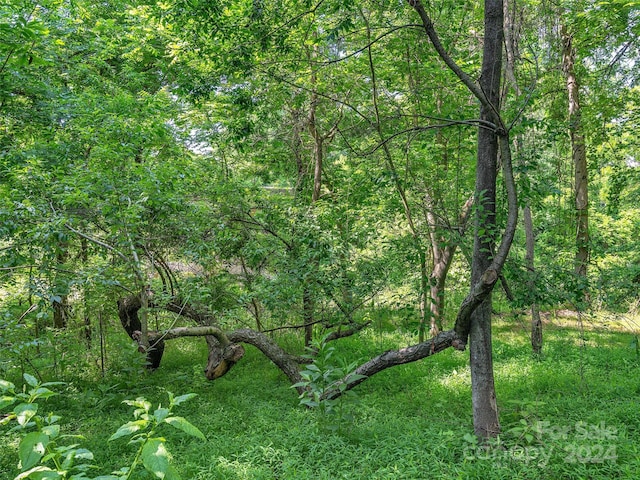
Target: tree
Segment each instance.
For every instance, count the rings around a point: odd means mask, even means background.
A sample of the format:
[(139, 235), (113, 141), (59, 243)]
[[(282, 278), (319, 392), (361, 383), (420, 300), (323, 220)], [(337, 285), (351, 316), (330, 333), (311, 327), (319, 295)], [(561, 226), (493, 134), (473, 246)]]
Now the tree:
[[(516, 231), (518, 206), (511, 164), (511, 135), (517, 135), (521, 186), (524, 190), (526, 269), (535, 270), (532, 242), (536, 232), (543, 249), (536, 257), (551, 266), (536, 272), (562, 271), (558, 252), (574, 250), (566, 246), (566, 208), (553, 208), (569, 195), (537, 184), (563, 185), (552, 161), (565, 145), (551, 134), (564, 128), (564, 112), (547, 102), (561, 98), (519, 88), (513, 17), (503, 25), (505, 5), (498, 0), (456, 8), (451, 4), (426, 5), (417, 0), (402, 4), (323, 2), (184, 2), (178, 0), (153, 4), (60, 3), (50, 7), (46, 30), (30, 26), (20, 35), (37, 40), (22, 54), (14, 43), (1, 36), (0, 49), (6, 61), (0, 72), (4, 132), (2, 145), (2, 264), (14, 277), (29, 278), (28, 293), (41, 295), (43, 306), (78, 288), (119, 298), (117, 313), (125, 331), (140, 347), (152, 367), (159, 367), (165, 342), (184, 336), (205, 336), (210, 351), (205, 376), (214, 381), (243, 358), (245, 343), (257, 346), (295, 384), (299, 384), (301, 357), (277, 344), (271, 336), (276, 331), (305, 332), (306, 342), (322, 328), (329, 342), (357, 332), (369, 324), (359, 309), (378, 293), (385, 300), (398, 292), (422, 303), (418, 343), (375, 356), (357, 367), (358, 381), (343, 380), (348, 390), (383, 369), (428, 357), (446, 348), (470, 349), (474, 430), (481, 439), (499, 433), (492, 363), (491, 338), (492, 289), (502, 273)], [(593, 183), (603, 207), (593, 207), (597, 215), (609, 215), (624, 240), (637, 237), (635, 224), (637, 89), (616, 82), (613, 73), (606, 81), (628, 95), (616, 109), (600, 101), (609, 124), (597, 128), (589, 101), (583, 103), (584, 141), (618, 138), (620, 150), (595, 156), (604, 175)], [(458, 308), (453, 328), (445, 331), (436, 324), (443, 311), (445, 279), (470, 216), (475, 219), (469, 288)], [(602, 224), (592, 242), (601, 258), (620, 263), (601, 277), (603, 283), (637, 260), (637, 242), (619, 255), (607, 242), (608, 226)], [(564, 86), (558, 55), (542, 65), (545, 94)], [(583, 46), (579, 56), (600, 64), (607, 58), (593, 46)], [(340, 380), (323, 393), (333, 399), (346, 390)], [(156, 328), (144, 318), (154, 308), (161, 318)], [(435, 336), (425, 342), (429, 311)], [(530, 205), (535, 205), (538, 231), (533, 230)], [(180, 316), (192, 323), (190, 327), (175, 327)], [(504, 29), (507, 65), (501, 68)], [(535, 52), (523, 62), (539, 67)], [(538, 24), (526, 33), (538, 41)], [(535, 292), (534, 276), (522, 284)], [(581, 91), (593, 102), (594, 87)], [(533, 322), (534, 349), (539, 337)], [(105, 307), (115, 314), (115, 300)], [(37, 62), (39, 56), (57, 61)]]
[(577, 76), (575, 71), (576, 51), (573, 45), (573, 37), (565, 24), (561, 26), (562, 49), (562, 68), (565, 76), (568, 95), (569, 129), (571, 141), (572, 159), (574, 167), (575, 177), (574, 185), (575, 193), (576, 221), (576, 241), (575, 272), (577, 276), (586, 279), (589, 256), (588, 193), (588, 175), (585, 140), (582, 126), (579, 87)]
[[(486, 0), (484, 14), (484, 44), (480, 80), (477, 84), (451, 59), (440, 42), (432, 22), (421, 3), (416, 0), (410, 0), (409, 4), (414, 7), (420, 16), (427, 34), (441, 58), (476, 97), (481, 103), (478, 136), (478, 147), (476, 171), (476, 211), (474, 248), (472, 262), (471, 290), (469, 308), (469, 318), (464, 318), (459, 314), (456, 323), (456, 332), (460, 343), (465, 344), (469, 335), (472, 379), (472, 398), (474, 417), (474, 431), (481, 439), (499, 434), (499, 422), (493, 375), (491, 340), (491, 291), (499, 275), (512, 241), (517, 217), (515, 186), (512, 184), (509, 133), (500, 115), (500, 89), (503, 31), (503, 1)], [(509, 198), (509, 214), (506, 231), (496, 254), (492, 255), (495, 238), (496, 187), (498, 143), (500, 143)]]

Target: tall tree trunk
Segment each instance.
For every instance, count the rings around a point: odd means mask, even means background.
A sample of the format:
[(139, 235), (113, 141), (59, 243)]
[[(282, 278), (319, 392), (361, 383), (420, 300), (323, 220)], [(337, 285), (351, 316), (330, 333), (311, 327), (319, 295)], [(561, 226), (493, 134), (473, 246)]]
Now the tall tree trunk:
[[(89, 305), (88, 292), (89, 290), (85, 284), (83, 289), (84, 325), (84, 334), (87, 345), (87, 348), (91, 348), (92, 336), (91, 319), (89, 313)], [(81, 259), (84, 266), (86, 267), (88, 263), (88, 246), (87, 239), (81, 237)]]
[[(308, 120), (308, 128), (313, 140), (312, 156), (314, 165), (314, 172), (311, 201), (312, 207), (319, 200), (322, 187), (323, 149), (324, 137), (319, 131), (317, 123), (316, 113), (319, 100), (317, 92), (317, 78), (315, 68), (312, 66), (310, 81), (311, 81), (312, 90)], [(304, 280), (303, 291), (303, 318), (305, 326), (305, 346), (310, 346), (313, 338), (314, 308), (314, 301), (313, 294), (310, 283), (310, 275)], [(312, 51), (309, 54), (309, 63), (311, 66), (317, 55), (317, 46), (314, 46)], [(310, 270), (316, 270), (315, 265), (309, 265)]]
[(523, 213), (526, 243), (526, 255), (525, 259), (528, 272), (527, 285), (529, 293), (531, 296), (531, 341), (533, 353), (537, 355), (541, 354), (543, 341), (542, 332), (542, 324), (537, 302), (535, 275), (534, 255), (535, 251), (535, 239), (530, 206), (527, 204), (524, 209)]
[(579, 87), (574, 67), (576, 58), (576, 53), (572, 42), (573, 38), (564, 24), (561, 29), (563, 49), (562, 54), (562, 65), (566, 80), (568, 95), (569, 127), (572, 152), (572, 157), (575, 173), (576, 238), (575, 272), (579, 277), (586, 278), (589, 258), (588, 202), (588, 175), (585, 142), (581, 119), (581, 109), (579, 99)]
[[(472, 267), (472, 283), (471, 292), (463, 302), (456, 318), (455, 335), (451, 345), (463, 350), (468, 338), (470, 342), (470, 359), (472, 383), (472, 397), (475, 434), (481, 438), (496, 436), (500, 431), (493, 374), (491, 335), (491, 292), (499, 276), (512, 242), (517, 220), (517, 197), (513, 180), (508, 132), (499, 114), (500, 104), (499, 94), (501, 75), (503, 31), (503, 0), (485, 0), (484, 18), (485, 22), (482, 69), (478, 84), (461, 69), (447, 52), (439, 38), (431, 20), (420, 0), (407, 0), (419, 14), (426, 32), (439, 56), (481, 103), (480, 120), (483, 125), (495, 125), (493, 129), (479, 128), (476, 176), (476, 226)], [(498, 138), (504, 155), (503, 164), (509, 209), (506, 229), (496, 253), (492, 255), (495, 231), (495, 208)]]
[(307, 282), (303, 286), (303, 321), (305, 328), (305, 335), (304, 339), (306, 347), (310, 346), (313, 340), (314, 307), (313, 295), (312, 295), (310, 287)]
[[(478, 438), (496, 437), (500, 429), (494, 383), (492, 355), (491, 322), (491, 293), (471, 315), (470, 342), (470, 357), (474, 430)], [(495, 228), (497, 160), (498, 154), (498, 140), (495, 132), (485, 128), (479, 128), (476, 174), (476, 226), (472, 264), (472, 286), (479, 282), (484, 273), (492, 263), (492, 256)], [(484, 42), (480, 86), (490, 104), (499, 112), (503, 36), (503, 7), (502, 0), (485, 0)], [(493, 109), (483, 104), (480, 111), (480, 120), (495, 122), (496, 116)]]
[[(70, 306), (68, 302), (68, 296), (66, 292), (68, 286), (61, 287), (60, 284), (65, 282), (60, 273), (56, 273), (54, 283), (58, 291), (57, 299), (55, 297), (52, 303), (53, 313), (53, 320), (54, 328), (58, 329), (62, 329), (66, 328)], [(63, 269), (64, 264), (67, 260), (69, 255), (68, 250), (69, 246), (68, 241), (64, 240), (58, 244), (58, 251), (56, 254), (56, 263), (59, 268)]]
[[(479, 439), (495, 436), (500, 432), (493, 374), (491, 335), (491, 292), (499, 276), (511, 246), (517, 222), (517, 197), (511, 164), (511, 149), (508, 131), (500, 116), (500, 94), (503, 36), (503, 0), (484, 0), (484, 33), (483, 56), (480, 81), (476, 82), (456, 63), (443, 46), (431, 20), (420, 0), (407, 0), (420, 15), (425, 31), (436, 51), (449, 68), (481, 103), (480, 120), (483, 125), (493, 125), (492, 129), (479, 127), (476, 175), (476, 226), (472, 267), (472, 284), (470, 293), (462, 303), (456, 318), (455, 337), (451, 344), (458, 349), (464, 349), (468, 338), (470, 342), (470, 357), (474, 422), (474, 430)], [(495, 232), (495, 207), (498, 142), (503, 156), (503, 166), (509, 211), (505, 230), (499, 246), (492, 256), (492, 248)]]

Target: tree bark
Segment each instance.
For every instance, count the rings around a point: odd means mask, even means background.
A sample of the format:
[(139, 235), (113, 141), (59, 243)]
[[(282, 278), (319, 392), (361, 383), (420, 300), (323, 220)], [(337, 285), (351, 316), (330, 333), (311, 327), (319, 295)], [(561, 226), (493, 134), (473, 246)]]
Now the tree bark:
[(576, 58), (576, 53), (573, 44), (573, 37), (569, 32), (566, 25), (562, 25), (561, 32), (563, 48), (562, 55), (563, 70), (565, 75), (568, 94), (569, 128), (575, 177), (576, 238), (575, 272), (579, 277), (586, 278), (589, 258), (588, 202), (588, 174), (585, 141), (581, 119), (581, 109), (579, 99), (579, 87), (574, 67)]
[(525, 260), (528, 273), (527, 284), (529, 293), (531, 296), (531, 342), (534, 355), (540, 355), (542, 351), (543, 340), (542, 327), (542, 323), (537, 303), (534, 256), (535, 252), (535, 239), (530, 206), (527, 204), (524, 209), (523, 215), (526, 241), (526, 253)]
[[(494, 382), (492, 354), (491, 323), (491, 292), (471, 316), (470, 345), (473, 414), (474, 418), (474, 430), (479, 439), (497, 436), (500, 430)], [(498, 147), (498, 138), (494, 131), (479, 127), (476, 176), (476, 228), (472, 261), (472, 285), (477, 284), (491, 265), (495, 231), (496, 191)], [(480, 83), (481, 88), (491, 105), (481, 105), (480, 119), (496, 123), (494, 112), (499, 111), (503, 37), (503, 7), (502, 0), (485, 0), (485, 22), (483, 56)]]
[[(216, 326), (200, 326), (198, 327), (181, 327), (162, 332), (150, 332), (149, 336), (152, 341), (160, 339), (168, 340), (188, 336), (205, 336), (210, 351), (207, 366), (205, 370), (205, 376), (210, 380), (214, 380), (226, 374), (234, 364), (242, 358), (245, 352), (240, 343), (245, 343), (255, 346), (285, 374), (292, 384), (302, 381), (299, 364), (309, 362), (309, 358), (290, 355), (264, 333), (249, 329), (241, 329), (226, 333)], [(299, 389), (299, 394), (303, 391)]]
[(132, 340), (138, 344), (138, 350), (142, 353), (146, 353), (147, 366), (151, 369), (157, 369), (160, 365), (164, 350), (164, 341), (161, 339), (155, 339), (152, 343), (147, 339), (148, 345), (144, 344), (142, 338), (142, 324), (138, 314), (139, 311), (143, 306), (141, 299), (142, 295), (133, 295), (118, 300), (117, 304), (118, 308), (118, 315), (123, 327)]
[(207, 365), (204, 371), (205, 375), (208, 380), (214, 380), (223, 376), (244, 356), (245, 352), (244, 348), (240, 345), (236, 343), (228, 343), (224, 346), (215, 336), (210, 335), (205, 336), (209, 349)]
[[(52, 303), (53, 313), (53, 320), (54, 328), (59, 329), (66, 329), (70, 308), (67, 293), (62, 293), (61, 290), (67, 290), (67, 286), (61, 287), (58, 285), (64, 280), (61, 274), (56, 273), (54, 281), (54, 285), (58, 286), (59, 294), (59, 301), (54, 299)], [(63, 268), (64, 263), (67, 261), (69, 253), (68, 252), (69, 245), (68, 241), (64, 240), (59, 242), (58, 246), (58, 250), (56, 254), (56, 262), (59, 268)]]
[(495, 283), (499, 279), (500, 273), (508, 255), (516, 231), (518, 217), (517, 194), (513, 173), (510, 140), (508, 130), (501, 118), (496, 106), (488, 100), (482, 87), (464, 72), (447, 53), (442, 44), (431, 20), (420, 0), (408, 0), (409, 5), (413, 7), (420, 16), (426, 33), (438, 54), (444, 62), (479, 101), (483, 109), (493, 113), (492, 122), (484, 119), (479, 120), (480, 130), (486, 129), (494, 132), (498, 139), (502, 156), (502, 167), (507, 198), (508, 210), (505, 228), (500, 243), (493, 256), (493, 260), (478, 282), (473, 284), (470, 292), (460, 305), (455, 323), (456, 338), (453, 343), (454, 348), (461, 350), (465, 349), (469, 334), (472, 313), (484, 300), (491, 292)]
[[(429, 228), (433, 264), (433, 268), (429, 278), (429, 288), (430, 292), (429, 299), (430, 323), (430, 336), (434, 338), (442, 329), (442, 320), (444, 312), (446, 278), (457, 247), (457, 242), (446, 241), (442, 235), (438, 235), (437, 220), (434, 214), (434, 204), (428, 193), (425, 197), (426, 214)], [(474, 199), (472, 195), (462, 207), (456, 230), (461, 238), (464, 234)]]
[[(452, 346), (453, 342), (456, 337), (455, 331), (450, 330), (441, 333), (429, 340), (418, 344), (397, 350), (393, 350), (387, 351), (368, 361), (357, 368), (353, 373), (363, 375), (363, 378), (347, 383), (346, 391), (358, 385), (377, 373), (391, 367), (416, 361), (440, 352)], [(334, 385), (325, 393), (324, 398), (333, 399), (339, 397), (343, 392), (338, 388), (340, 384), (347, 382), (348, 378), (341, 380)]]

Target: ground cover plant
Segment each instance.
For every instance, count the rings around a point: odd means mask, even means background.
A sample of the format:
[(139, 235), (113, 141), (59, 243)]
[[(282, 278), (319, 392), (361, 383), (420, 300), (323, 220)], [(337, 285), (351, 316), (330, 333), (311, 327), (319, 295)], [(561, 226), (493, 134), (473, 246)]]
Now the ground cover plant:
[[(582, 479), (635, 478), (639, 463), (640, 416), (637, 412), (637, 396), (640, 391), (640, 359), (633, 345), (632, 324), (584, 318), (582, 326), (574, 319), (550, 318), (546, 324), (545, 353), (541, 359), (532, 358), (527, 325), (505, 313), (496, 324), (495, 363), (502, 435), (489, 445), (478, 444), (470, 420), (468, 363), (464, 354), (451, 350), (426, 360), (388, 370), (356, 388), (357, 401), (350, 399), (341, 407), (349, 416), (303, 407), (287, 380), (275, 366), (262, 362), (260, 352), (248, 347), (246, 360), (226, 378), (210, 383), (193, 369), (193, 356), (206, 357), (205, 342), (185, 338), (180, 348), (172, 349), (159, 371), (143, 374), (132, 383), (120, 371), (109, 369), (104, 378), (95, 377), (96, 369), (70, 378), (61, 394), (40, 402), (43, 410), (65, 413), (60, 422), (63, 432), (83, 436), (79, 443), (93, 453), (103, 475), (131, 463), (136, 453), (125, 442), (108, 442), (109, 437), (131, 418), (133, 408), (121, 401), (143, 396), (153, 404), (166, 402), (166, 391), (191, 391), (199, 396), (181, 405), (179, 413), (203, 431), (206, 441), (178, 432), (162, 432), (168, 437), (172, 465), (183, 479), (323, 479), (346, 478), (406, 479), (427, 478), (481, 478)], [(335, 358), (356, 359), (380, 347), (393, 349), (407, 340), (400, 328), (366, 332), (363, 339), (349, 338), (335, 344)], [(0, 470), (3, 479), (17, 476), (18, 445), (16, 433), (5, 434), (1, 438)]]

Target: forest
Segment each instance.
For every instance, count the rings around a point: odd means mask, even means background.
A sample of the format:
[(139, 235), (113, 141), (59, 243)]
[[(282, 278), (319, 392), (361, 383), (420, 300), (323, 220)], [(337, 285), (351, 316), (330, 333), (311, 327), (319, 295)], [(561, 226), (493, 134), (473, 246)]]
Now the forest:
[(640, 0), (487, 0), (481, 1), (205, 0), (0, 0), (0, 479), (390, 479), (457, 478), (582, 479), (637, 478), (640, 463), (640, 145)]

